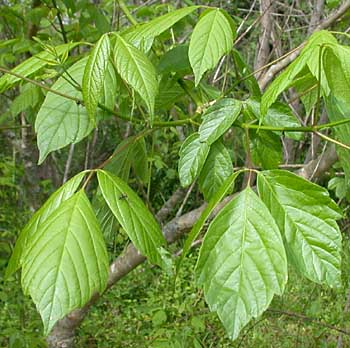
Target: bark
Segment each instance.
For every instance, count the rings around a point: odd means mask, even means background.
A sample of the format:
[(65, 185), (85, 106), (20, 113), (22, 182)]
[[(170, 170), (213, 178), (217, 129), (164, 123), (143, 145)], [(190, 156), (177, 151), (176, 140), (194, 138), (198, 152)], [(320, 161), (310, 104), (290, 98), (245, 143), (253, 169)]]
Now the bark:
[[(272, 8), (273, 0), (260, 0), (261, 20), (261, 35), (259, 41), (257, 53), (255, 62), (254, 69), (257, 70), (266, 65), (270, 56), (270, 39), (272, 32), (273, 27)], [(256, 77), (259, 79), (259, 77), (264, 71), (260, 71)]]

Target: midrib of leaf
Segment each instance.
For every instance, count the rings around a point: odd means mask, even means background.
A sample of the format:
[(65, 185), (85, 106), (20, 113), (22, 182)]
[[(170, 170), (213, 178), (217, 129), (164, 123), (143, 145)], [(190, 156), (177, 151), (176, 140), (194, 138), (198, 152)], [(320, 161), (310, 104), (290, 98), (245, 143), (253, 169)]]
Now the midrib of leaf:
[[(143, 77), (144, 78), (144, 75), (137, 62), (133, 56), (128, 46), (122, 37), (118, 37), (118, 38), (126, 50), (129, 56), (129, 57), (133, 62), (136, 67), (136, 68), (139, 73), (139, 75)], [(143, 87), (147, 94), (147, 98), (149, 100), (147, 101), (152, 100), (152, 96), (150, 96), (148, 89), (144, 82), (144, 80), (145, 79), (140, 79), (141, 83), (142, 83)]]

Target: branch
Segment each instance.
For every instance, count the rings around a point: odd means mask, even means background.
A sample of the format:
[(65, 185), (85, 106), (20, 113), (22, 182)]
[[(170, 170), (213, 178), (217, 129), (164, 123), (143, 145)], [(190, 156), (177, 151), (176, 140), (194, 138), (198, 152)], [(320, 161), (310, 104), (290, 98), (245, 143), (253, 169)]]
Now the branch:
[[(264, 90), (274, 77), (278, 73), (288, 65), (294, 60), (295, 60), (300, 53), (306, 42), (305, 42), (299, 47), (300, 48), (292, 53), (292, 54), (281, 60), (277, 63), (271, 66), (267, 72), (259, 80), (259, 84), (262, 90)], [(316, 26), (314, 28), (313, 32), (319, 31), (327, 28), (340, 18), (347, 12), (350, 7), (350, 0), (346, 0), (338, 9), (333, 12)]]
[[(75, 310), (57, 323), (47, 339), (50, 348), (69, 348), (73, 347), (73, 343), (75, 331), (82, 321), (92, 305), (104, 294), (95, 293), (89, 302), (83, 308)], [(140, 254), (131, 243), (121, 255), (116, 258), (110, 266), (109, 276), (107, 284), (107, 290), (117, 283), (118, 281), (146, 260), (144, 256)], [(202, 213), (206, 206), (206, 202), (199, 207), (179, 217), (175, 217), (163, 227), (163, 233), (166, 239), (169, 244), (174, 242), (191, 229)], [(313, 177), (314, 180), (319, 177), (333, 165), (337, 159), (337, 157), (334, 146), (331, 146), (325, 153), (321, 155), (319, 159), (312, 161), (297, 172), (297, 174), (305, 178)], [(211, 215), (211, 219), (234, 197), (232, 195), (225, 198), (222, 202), (218, 204)]]

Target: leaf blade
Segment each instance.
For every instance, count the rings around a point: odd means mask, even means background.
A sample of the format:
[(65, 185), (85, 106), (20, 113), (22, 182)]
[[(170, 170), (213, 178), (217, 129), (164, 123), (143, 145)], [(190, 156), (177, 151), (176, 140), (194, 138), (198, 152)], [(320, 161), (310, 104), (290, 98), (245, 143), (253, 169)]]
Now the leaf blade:
[(100, 170), (97, 173), (100, 188), (106, 202), (113, 213), (137, 249), (153, 263), (164, 266), (160, 248), (166, 244), (160, 228), (155, 219), (135, 192), (122, 180), (116, 176), (106, 171)]
[(299, 271), (307, 278), (315, 282), (332, 286), (340, 284), (341, 242), (341, 235), (335, 220), (341, 217), (339, 209), (329, 196), (328, 192), (320, 186), (313, 184), (294, 174), (280, 170), (270, 170), (258, 174), (258, 186), (259, 194), (271, 212), (284, 236), (289, 258)]
[(190, 42), (189, 51), (189, 58), (195, 77), (195, 85), (197, 86), (205, 72), (215, 67), (221, 57), (232, 49), (233, 45), (234, 34), (231, 24), (224, 13), (218, 9), (214, 9), (208, 11), (198, 22), (193, 31)]
[(87, 61), (84, 72), (82, 82), (82, 93), (84, 102), (90, 118), (95, 121), (95, 115), (98, 104), (101, 98), (104, 86), (104, 81), (108, 65), (108, 61), (111, 49), (108, 34), (103, 34), (92, 50)]
[(44, 325), (44, 333), (48, 334), (56, 322), (74, 309), (81, 307), (90, 299), (94, 292), (101, 292), (106, 288), (108, 273), (108, 259), (106, 247), (101, 232), (89, 201), (82, 189), (60, 205), (38, 229), (36, 240), (29, 240), (28, 251), (23, 262), (22, 285), (24, 291), (30, 294), (42, 318)]
[(251, 189), (247, 188), (239, 194), (223, 208), (210, 225), (203, 242), (196, 268), (199, 284), (203, 285), (205, 298), (211, 310), (217, 312), (229, 335), (233, 339), (237, 338), (240, 331), (252, 318), (261, 315), (267, 308), (275, 294), (282, 294), (287, 280), (287, 261), (281, 236), (277, 226), (265, 205)]

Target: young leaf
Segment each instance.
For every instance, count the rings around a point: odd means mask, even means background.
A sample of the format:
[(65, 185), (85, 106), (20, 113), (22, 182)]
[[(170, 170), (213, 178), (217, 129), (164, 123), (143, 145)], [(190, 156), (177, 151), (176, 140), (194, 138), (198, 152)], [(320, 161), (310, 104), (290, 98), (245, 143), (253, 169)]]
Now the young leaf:
[(275, 294), (282, 294), (287, 280), (287, 261), (282, 239), (276, 223), (266, 207), (256, 194), (250, 188), (246, 188), (223, 208), (210, 225), (204, 239), (196, 268), (199, 284), (203, 286), (205, 299), (211, 310), (217, 312), (229, 335), (233, 339), (237, 338), (241, 329), (253, 318), (257, 317), (266, 310)]
[(165, 242), (163, 235), (159, 226), (155, 219), (135, 192), (122, 180), (116, 176), (106, 171), (98, 170), (98, 176), (99, 186), (104, 197), (109, 207), (137, 249), (153, 263), (164, 266), (161, 249)]
[[(13, 69), (11, 71), (19, 75), (26, 77), (30, 76), (44, 67), (48, 64), (48, 62), (54, 58), (51, 52), (43, 51), (28, 59), (23, 62), (17, 66)], [(15, 84), (21, 80), (21, 78), (12, 75), (6, 74), (0, 78), (0, 93), (2, 93), (6, 90), (10, 88)], [(55, 50), (58, 57), (62, 57), (75, 47), (81, 44), (79, 41), (74, 43), (69, 43), (65, 44), (55, 47)]]
[(210, 201), (215, 194), (220, 188), (223, 184), (226, 179), (232, 174), (233, 168), (231, 158), (229, 152), (223, 144), (221, 140), (217, 140), (211, 147), (209, 153), (199, 177), (199, 186), (200, 190), (203, 194), (206, 201)]
[(55, 192), (54, 192), (44, 204), (32, 217), (21, 232), (17, 241), (9, 262), (5, 275), (5, 280), (9, 277), (21, 267), (23, 257), (26, 252), (27, 239), (31, 239), (35, 237), (39, 225), (43, 224), (51, 214), (59, 207), (61, 203), (70, 198), (74, 194), (86, 173), (86, 171), (83, 171), (72, 178), (63, 185)]
[(179, 176), (181, 184), (184, 187), (190, 185), (201, 171), (210, 149), (209, 145), (205, 141), (203, 142), (201, 141), (198, 133), (194, 133), (187, 138), (182, 145), (179, 154), (180, 157), (178, 167)]
[(153, 119), (155, 98), (158, 92), (158, 84), (154, 67), (146, 55), (127, 42), (119, 35), (115, 33), (114, 59), (117, 70), (120, 75), (141, 97), (145, 102), (151, 115), (151, 122)]
[(109, 38), (108, 34), (103, 34), (92, 50), (87, 61), (84, 72), (82, 83), (82, 93), (86, 108), (91, 119), (94, 120), (97, 107), (98, 103), (101, 98), (104, 86), (104, 82), (109, 60), (110, 52), (110, 45)]
[(136, 26), (122, 33), (123, 38), (124, 38), (136, 47), (143, 50), (144, 52), (148, 52), (153, 44), (154, 38), (158, 36), (162, 33), (170, 28), (176, 23), (191, 13), (200, 6), (189, 6), (168, 13), (164, 15), (154, 19), (147, 23)]
[(189, 51), (189, 58), (195, 77), (195, 85), (197, 86), (205, 72), (215, 67), (221, 57), (232, 49), (233, 45), (234, 35), (232, 24), (225, 14), (220, 9), (212, 9), (203, 14), (193, 31), (190, 42)]
[[(266, 115), (262, 120), (262, 124), (264, 125), (276, 127), (301, 127), (300, 123), (295, 116), (292, 111), (288, 106), (284, 104), (279, 102), (275, 102), (268, 110)], [(257, 120), (261, 120), (260, 107), (260, 102), (254, 99), (249, 99), (244, 101), (244, 105), (253, 115)], [(286, 136), (292, 139), (300, 140), (302, 133), (296, 132), (285, 132)]]
[(13, 116), (17, 116), (20, 113), (28, 109), (29, 108), (33, 108), (41, 102), (43, 98), (43, 95), (40, 88), (36, 86), (30, 84), (26, 84), (21, 89), (21, 93), (15, 98), (10, 107), (11, 112)]
[(97, 221), (89, 201), (83, 189), (62, 203), (43, 223), (38, 225), (36, 235), (29, 239), (27, 245), (28, 249), (23, 260), (22, 270), (22, 285), (25, 292), (30, 294), (43, 320), (45, 334), (48, 334), (56, 322), (75, 309), (81, 307), (90, 299), (94, 292), (101, 292), (105, 289), (108, 275), (108, 258), (105, 244)]
[(258, 83), (256, 79), (253, 74), (252, 76), (246, 77), (252, 73), (252, 70), (242, 57), (239, 51), (234, 48), (232, 50), (232, 55), (234, 63), (235, 66), (238, 72), (237, 74), (236, 72), (236, 79), (243, 79), (242, 83), (243, 82), (252, 96), (260, 98), (261, 94), (260, 88)]
[(202, 142), (207, 141), (210, 146), (213, 143), (225, 133), (232, 125), (238, 117), (240, 113), (242, 105), (240, 101), (233, 99), (229, 98), (225, 98), (218, 101), (205, 112), (203, 116), (203, 121), (199, 128), (200, 141)]
[(272, 170), (259, 173), (258, 178), (258, 185), (259, 195), (271, 212), (284, 236), (288, 255), (290, 259), (296, 267), (304, 276), (313, 281), (331, 286), (337, 286), (340, 282), (341, 248), (341, 235), (336, 220), (342, 217), (337, 206), (331, 199), (327, 191), (323, 188), (287, 171), (277, 170)]
[(282, 161), (282, 146), (281, 141), (279, 136), (272, 132), (268, 131), (261, 130), (257, 132), (251, 132), (251, 141), (250, 143), (252, 159), (255, 165), (260, 166), (264, 169), (272, 169), (277, 168)]
[[(69, 144), (78, 142), (90, 133), (94, 125), (94, 121), (90, 118), (85, 109), (82, 105), (78, 105), (74, 100), (68, 99), (53, 93), (49, 92), (46, 97), (44, 102), (41, 107), (36, 119), (35, 128), (37, 135), (37, 142), (40, 152), (39, 165), (43, 162), (49, 153), (56, 150), (64, 147)], [(81, 99), (81, 92), (75, 88), (72, 84), (66, 80), (70, 78), (66, 76), (62, 77), (57, 80), (51, 88), (62, 93), (77, 98)], [(81, 84), (86, 62), (86, 57), (76, 63), (68, 69), (68, 73), (77, 82)]]
[[(306, 65), (317, 80), (318, 79), (319, 61), (320, 50), (322, 45), (332, 43), (336, 43), (336, 41), (332, 34), (331, 34), (326, 31), (317, 31), (309, 39), (306, 45), (303, 49), (298, 58), (297, 58), (270, 84), (261, 99), (261, 113), (263, 117), (267, 114), (268, 109), (277, 99), (282, 92), (290, 86), (294, 79), (302, 70)], [(327, 82), (325, 78), (321, 76), (321, 82), (325, 83)]]
[(176, 72), (182, 76), (191, 73), (191, 67), (188, 56), (188, 49), (189, 49), (188, 45), (178, 45), (164, 54), (160, 59), (157, 69), (158, 74), (168, 74), (172, 72)]
[(333, 95), (335, 95), (338, 99), (342, 99), (348, 101), (350, 86), (350, 47), (339, 45), (332, 45), (325, 47), (324, 57), (324, 69), (325, 73), (328, 83)]

